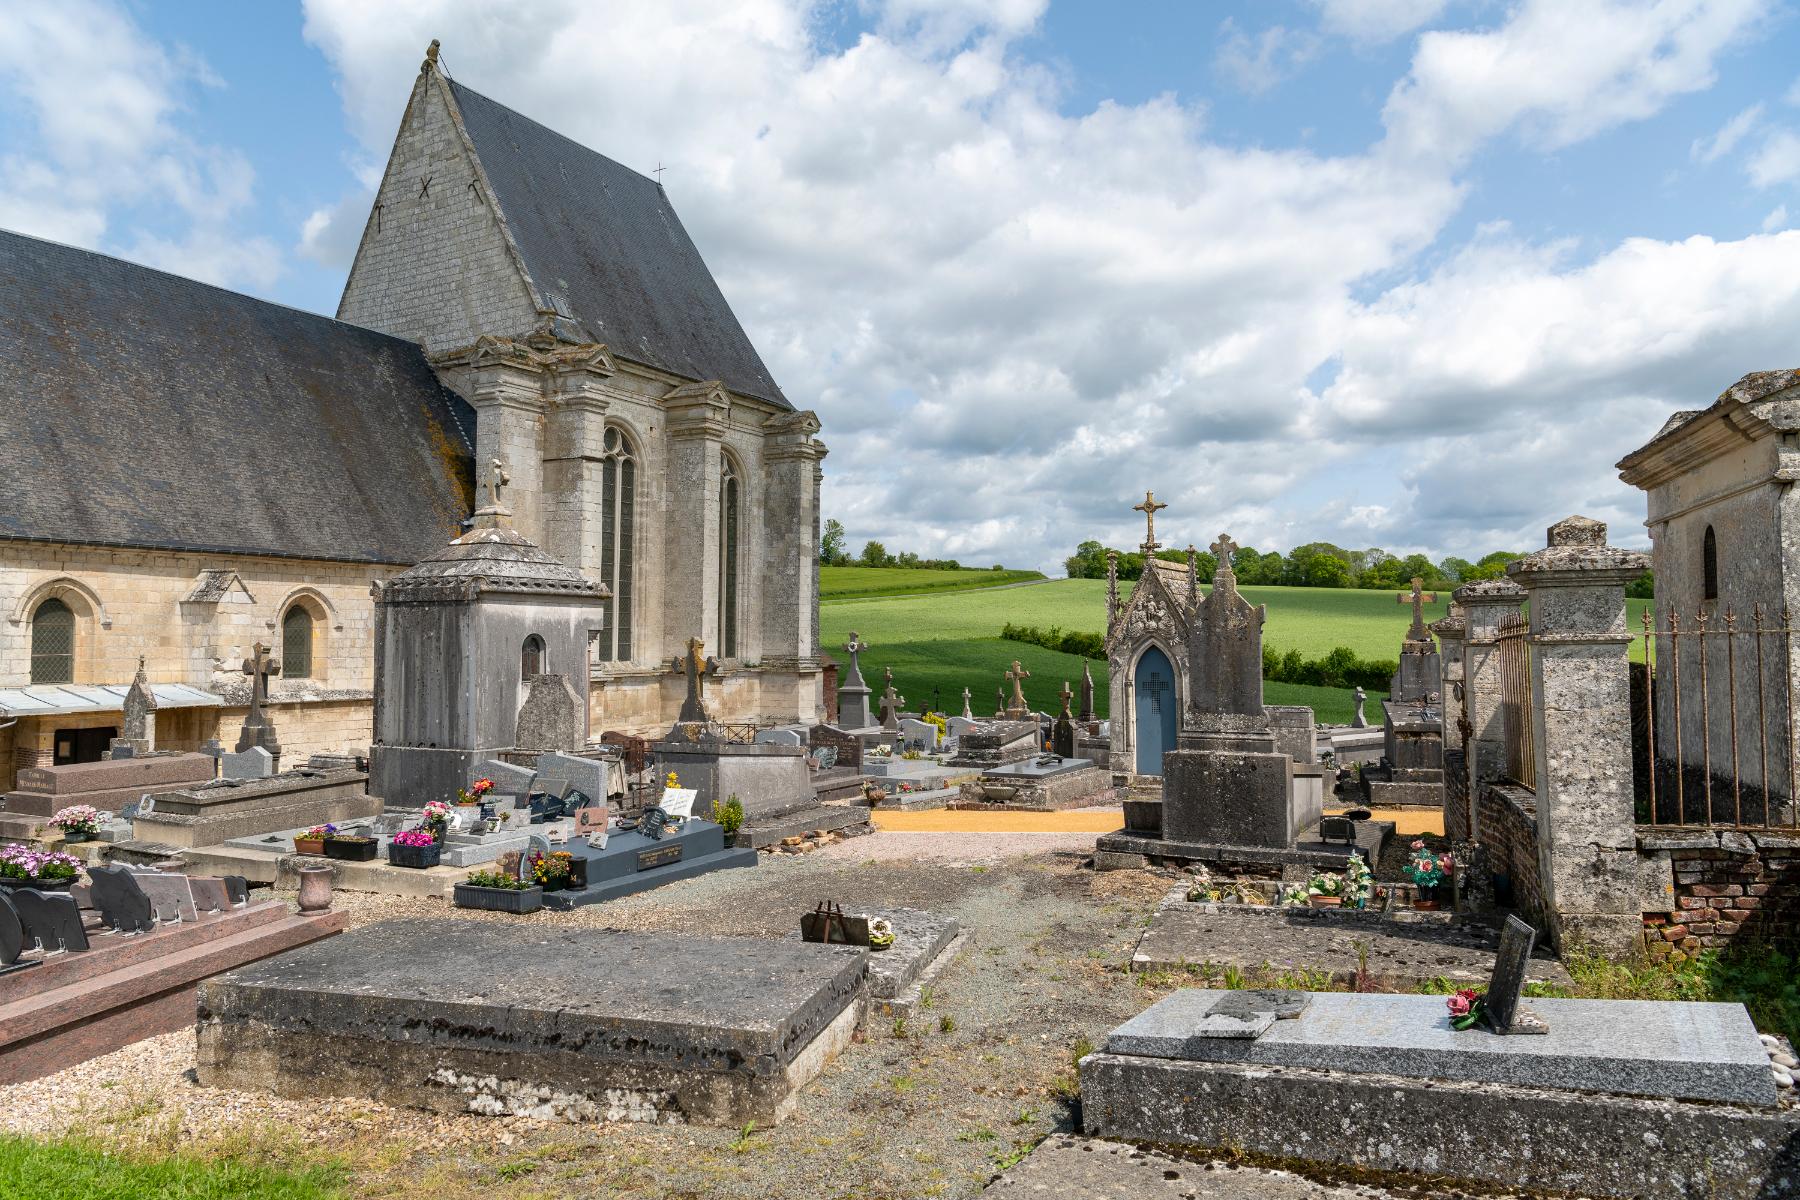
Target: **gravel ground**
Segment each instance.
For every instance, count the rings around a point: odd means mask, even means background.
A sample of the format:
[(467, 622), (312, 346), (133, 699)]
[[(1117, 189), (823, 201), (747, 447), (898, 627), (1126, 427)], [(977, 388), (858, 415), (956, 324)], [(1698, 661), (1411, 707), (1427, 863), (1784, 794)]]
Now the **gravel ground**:
[[(1093, 835), (912, 835), (881, 833), (801, 857), (766, 858), (755, 869), (720, 872), (600, 906), (527, 918), (547, 925), (632, 928), (772, 937), (785, 935), (818, 900), (917, 907), (955, 915), (969, 931), (967, 945), (934, 985), (930, 1001), (904, 1028), (876, 1021), (804, 1092), (796, 1114), (776, 1129), (738, 1132), (693, 1127), (577, 1126), (477, 1117), (442, 1117), (347, 1100), (303, 1102), (199, 1088), (193, 1081), (193, 1038), (185, 1032), (155, 1038), (7, 1093), (0, 1131), (52, 1134), (71, 1129), (130, 1145), (232, 1150), (292, 1163), (337, 1156), (349, 1166), (351, 1195), (373, 1197), (429, 1195), (435, 1200), (482, 1196), (755, 1197), (759, 1200), (970, 1196), (1048, 1133), (1072, 1130), (1073, 1053), (1164, 994), (1122, 969), (1168, 879), (1140, 872), (1093, 873), (1083, 867)], [(344, 894), (338, 900), (356, 925), (392, 917), (518, 921), (514, 916), (453, 910), (440, 901)]]

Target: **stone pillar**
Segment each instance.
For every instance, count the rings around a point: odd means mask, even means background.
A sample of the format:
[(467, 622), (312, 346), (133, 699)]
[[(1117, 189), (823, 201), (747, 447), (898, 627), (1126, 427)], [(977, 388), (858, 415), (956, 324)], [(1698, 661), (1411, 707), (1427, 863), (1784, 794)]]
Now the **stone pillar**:
[(711, 653), (720, 647), (719, 607), (720, 573), (720, 502), (723, 440), (729, 424), (730, 402), (717, 383), (688, 385), (676, 389), (662, 400), (667, 414), (668, 445), (666, 525), (662, 532), (666, 549), (665, 576), (672, 584), (665, 590), (663, 627), (669, 643), (684, 646), (688, 638), (699, 636)]
[(543, 446), (543, 506), (544, 538), (539, 544), (556, 558), (594, 580), (600, 578), (603, 515), (602, 462), (608, 399), (601, 382), (611, 373), (611, 361), (598, 346), (593, 348), (599, 357), (566, 365), (558, 372), (545, 423)]
[(541, 371), (517, 358), (494, 358), (476, 365), (467, 395), (477, 417), (475, 508), (487, 503), (482, 483), (487, 479), (488, 464), (497, 457), (506, 464), (510, 479), (503, 501), (513, 514), (514, 525), (527, 539), (541, 545), (545, 542), (543, 456), (540, 423), (544, 409)]
[[(1466, 625), (1463, 674), (1464, 708), (1469, 726), (1465, 754), (1470, 810), (1470, 837), (1481, 837), (1477, 799), (1483, 786), (1505, 775), (1506, 761), (1498, 632), (1502, 620), (1517, 614), (1527, 595), (1523, 588), (1508, 579), (1476, 581), (1457, 588), (1452, 596), (1464, 611)], [(1457, 741), (1463, 740), (1459, 729)]]
[(1461, 739), (1458, 724), (1461, 717), (1460, 689), (1463, 682), (1466, 621), (1459, 607), (1453, 605), (1449, 615), (1430, 625), (1429, 629), (1438, 638), (1440, 677), (1434, 689), (1440, 697), (1441, 734), (1445, 748), (1459, 748)]
[(779, 413), (765, 421), (763, 504), (765, 543), (760, 549), (761, 562), (752, 556), (745, 564), (747, 575), (762, 592), (760, 649), (763, 657), (810, 659), (819, 653), (814, 626), (819, 604), (817, 585), (820, 463), (828, 451), (814, 436), (821, 426), (812, 412)]
[(1605, 524), (1575, 515), (1549, 528), (1546, 548), (1508, 565), (1507, 573), (1529, 593), (1533, 732), (1536, 743), (1538, 845), (1541, 889), (1559, 949), (1584, 944), (1616, 957), (1641, 947), (1643, 899), (1634, 810), (1627, 627), (1624, 587), (1648, 569), (1649, 555), (1607, 546)]

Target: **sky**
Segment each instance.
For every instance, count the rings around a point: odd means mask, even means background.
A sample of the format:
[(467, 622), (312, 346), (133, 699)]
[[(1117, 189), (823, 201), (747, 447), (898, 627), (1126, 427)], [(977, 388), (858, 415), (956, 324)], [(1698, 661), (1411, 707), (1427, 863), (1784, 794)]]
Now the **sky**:
[(1800, 363), (1800, 13), (1778, 0), (494, 0), (307, 0), (297, 6), (217, 0), (0, 0), (0, 227), (79, 245), (330, 315), (426, 45), (440, 38), (444, 68), (459, 81), (641, 172), (654, 170), (787, 397), (819, 413), (828, 447), (823, 513), (890, 550), (1052, 570), (1085, 538), (1130, 547), (1144, 536), (1134, 504), (1156, 491), (1160, 540), (1204, 547), (1223, 531), (1263, 551), (1319, 540), (1438, 557), (1541, 547), (1546, 526), (1575, 512), (1609, 522), (1616, 543), (1645, 546), (1644, 499), (1613, 468), (1678, 409), (1703, 407), (1744, 373)]

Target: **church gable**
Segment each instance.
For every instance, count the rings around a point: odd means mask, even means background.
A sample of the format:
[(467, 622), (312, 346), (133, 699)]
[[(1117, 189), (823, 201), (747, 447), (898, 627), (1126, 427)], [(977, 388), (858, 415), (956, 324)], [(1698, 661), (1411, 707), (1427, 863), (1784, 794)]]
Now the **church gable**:
[(538, 326), (541, 307), (470, 145), (446, 84), (430, 65), (417, 79), (338, 308), (338, 318), (419, 342), (432, 354), (471, 345), (481, 337), (524, 335)]
[[(1157, 562), (1157, 569), (1148, 565), (1141, 579), (1108, 627), (1106, 645), (1109, 658), (1135, 647), (1146, 638), (1156, 638), (1172, 655), (1183, 656), (1191, 627), (1189, 616), (1192, 601), (1181, 598), (1187, 590), (1184, 569)], [(1172, 578), (1179, 571), (1179, 583)]]

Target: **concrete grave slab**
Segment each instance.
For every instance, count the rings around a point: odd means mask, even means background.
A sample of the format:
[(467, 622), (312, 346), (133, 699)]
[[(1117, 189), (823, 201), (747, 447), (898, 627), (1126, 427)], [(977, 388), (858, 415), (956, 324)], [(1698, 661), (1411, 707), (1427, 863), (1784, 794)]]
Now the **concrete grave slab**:
[(1106, 1052), (1139, 1056), (1386, 1075), (1771, 1106), (1777, 1098), (1765, 1053), (1746, 1011), (1738, 1004), (1542, 999), (1533, 1002), (1550, 1026), (1548, 1033), (1525, 1038), (1451, 1029), (1441, 996), (1316, 993), (1298, 1020), (1274, 1021), (1255, 1038), (1227, 1040), (1189, 1036), (1226, 992), (1184, 988), (1117, 1028), (1108, 1038)]
[(440, 1112), (513, 1113), (564, 1120), (774, 1124), (789, 1114), (798, 1092), (849, 1039), (866, 1006), (867, 969), (863, 950), (796, 942), (547, 928), (479, 921), (387, 921), (232, 972), (202, 985), (198, 1028), (200, 1081), (204, 1086), (273, 1091), (289, 1097), (358, 1096)]

